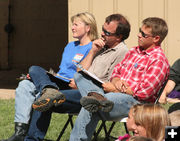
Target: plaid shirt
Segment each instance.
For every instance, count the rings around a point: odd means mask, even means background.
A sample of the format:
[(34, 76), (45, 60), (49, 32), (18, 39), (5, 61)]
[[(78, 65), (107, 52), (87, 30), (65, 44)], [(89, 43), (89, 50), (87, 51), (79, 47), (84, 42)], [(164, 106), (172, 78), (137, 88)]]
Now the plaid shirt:
[(156, 46), (146, 51), (147, 50), (141, 50), (140, 47), (135, 47), (130, 50), (126, 55), (122, 62), (115, 66), (111, 79), (115, 77), (119, 77), (121, 80), (125, 80), (129, 85), (131, 89), (133, 92), (133, 97), (137, 98), (140, 101), (154, 102), (157, 96), (157, 92), (159, 91), (163, 84), (165, 80), (167, 80), (169, 73), (169, 65), (168, 61), (163, 52), (160, 46)]

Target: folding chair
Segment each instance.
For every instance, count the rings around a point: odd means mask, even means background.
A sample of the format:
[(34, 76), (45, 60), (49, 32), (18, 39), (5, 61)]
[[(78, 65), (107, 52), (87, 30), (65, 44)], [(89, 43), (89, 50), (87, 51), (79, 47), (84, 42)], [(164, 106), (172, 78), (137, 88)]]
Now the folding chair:
[[(117, 121), (112, 121), (112, 123), (109, 129), (107, 127), (106, 122), (107, 122), (106, 120), (102, 120), (102, 122), (100, 126), (94, 134), (94, 136), (93, 140), (95, 140), (96, 141), (98, 136), (102, 129), (104, 130), (105, 134), (105, 140), (109, 140), (109, 138), (117, 139), (116, 138), (118, 137), (114, 137), (110, 135), (112, 130), (113, 130), (114, 126), (115, 126), (116, 122), (121, 122), (125, 125), (124, 126), (126, 133), (129, 133), (127, 129), (126, 122), (127, 117), (126, 117), (122, 119)], [(77, 116), (79, 114), (77, 113), (70, 113), (72, 114), (68, 114), (68, 118), (66, 122), (57, 139), (57, 141), (61, 141), (60, 140), (66, 129), (69, 124), (70, 124), (72, 130), (73, 128), (73, 116)], [(157, 100), (156, 98), (155, 104), (157, 104), (163, 90), (167, 82), (167, 80), (163, 85), (163, 87), (159, 90)], [(102, 117), (101, 119), (103, 119)]]
[(69, 124), (70, 124), (72, 130), (73, 128), (73, 124), (74, 126), (73, 121), (73, 116), (77, 116), (79, 114), (77, 113), (70, 113), (68, 114), (68, 118), (66, 122), (67, 123), (65, 123), (63, 128), (59, 134), (59, 135), (56, 141), (60, 141), (60, 140), (64, 133)]
[[(56, 141), (60, 141), (60, 140), (64, 133), (69, 124), (70, 124), (72, 130), (74, 125), (73, 122), (73, 116), (77, 116), (79, 114), (77, 113), (68, 113), (67, 116), (68, 114), (68, 118), (61, 131), (60, 132), (58, 137)], [(98, 138), (96, 136), (96, 131), (94, 134), (94, 138)], [(99, 128), (99, 130), (97, 136), (99, 134), (100, 130)], [(101, 130), (103, 126), (101, 125), (102, 126), (101, 128)], [(106, 126), (105, 124), (104, 127)], [(105, 130), (107, 131), (106, 128)], [(104, 121), (104, 123), (105, 123), (105, 122)]]
[(157, 95), (157, 97), (154, 104), (158, 104), (160, 102), (158, 102), (161, 95), (166, 85), (168, 80), (166, 80), (163, 85), (161, 89), (159, 91)]
[(109, 138), (117, 139), (118, 138), (110, 135), (112, 130), (113, 130), (114, 127), (117, 122), (121, 122), (124, 123), (124, 126), (126, 133), (130, 133), (129, 132), (127, 129), (126, 123), (127, 117), (123, 118), (121, 120), (113, 121), (112, 122), (112, 123), (109, 129), (107, 129), (106, 121), (107, 122), (106, 120), (102, 120), (102, 122), (100, 126), (96, 132), (95, 131), (93, 140), (96, 141), (98, 136), (102, 129), (103, 127), (105, 134), (105, 140), (104, 138), (105, 141), (110, 139)]
[[(107, 128), (106, 121), (101, 118), (102, 120), (102, 122), (99, 128), (95, 134), (94, 136), (94, 140), (97, 140), (97, 138), (103, 127), (105, 134), (105, 140), (109, 140), (109, 138), (117, 139), (117, 137), (114, 137), (110, 135), (112, 130), (113, 130), (114, 126), (115, 126), (116, 122), (120, 122), (124, 123), (124, 126), (126, 133), (129, 133), (127, 129), (126, 121), (127, 117), (124, 118), (118, 121), (112, 121), (112, 123), (108, 131)], [(164, 88), (168, 80), (166, 80), (163, 85), (162, 87), (158, 92), (157, 97), (154, 103), (155, 104), (157, 104)]]
[[(59, 135), (56, 141), (60, 141), (60, 140), (69, 124), (70, 124), (72, 130), (74, 125), (73, 122), (73, 116), (77, 116), (79, 114), (77, 113), (69, 113), (68, 116), (68, 118), (61, 131), (59, 134)], [(112, 130), (114, 126), (113, 127), (113, 123), (114, 123), (115, 126), (115, 123), (117, 122), (113, 122), (112, 125), (111, 126), (112, 129), (109, 129), (108, 132), (105, 124), (106, 121), (102, 121), (104, 122), (102, 123), (100, 128), (98, 129), (97, 134), (95, 131), (94, 136), (94, 140), (96, 140), (98, 135), (99, 135), (99, 134), (103, 126), (105, 131), (106, 131), (106, 135), (110, 135), (111, 130)], [(126, 132), (128, 132), (127, 128), (124, 129), (126, 129)], [(125, 118), (124, 120), (121, 121), (124, 122), (125, 122)], [(125, 126), (126, 127), (126, 123)]]

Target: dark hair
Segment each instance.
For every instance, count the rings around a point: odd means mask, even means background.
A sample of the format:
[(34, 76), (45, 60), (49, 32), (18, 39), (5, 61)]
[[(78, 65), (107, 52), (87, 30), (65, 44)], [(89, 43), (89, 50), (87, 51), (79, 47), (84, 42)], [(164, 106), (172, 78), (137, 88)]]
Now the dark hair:
[(108, 16), (105, 21), (105, 22), (109, 24), (111, 21), (117, 21), (118, 23), (116, 31), (116, 34), (117, 36), (122, 35), (122, 41), (128, 38), (130, 33), (130, 25), (128, 21), (123, 15), (119, 14), (113, 14), (109, 16)]
[(175, 103), (169, 107), (168, 112), (169, 114), (177, 110), (180, 110), (180, 102), (176, 103)]

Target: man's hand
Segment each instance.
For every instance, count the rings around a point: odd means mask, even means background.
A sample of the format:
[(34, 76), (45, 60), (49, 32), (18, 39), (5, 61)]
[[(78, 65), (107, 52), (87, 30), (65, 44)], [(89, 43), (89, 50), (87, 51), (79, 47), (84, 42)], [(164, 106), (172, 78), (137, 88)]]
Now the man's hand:
[[(84, 69), (88, 70), (92, 63), (94, 58), (96, 55), (104, 46), (105, 45), (104, 38), (100, 38), (98, 39), (93, 41), (92, 47), (88, 54), (80, 63)], [(80, 71), (79, 67), (77, 70), (78, 71)]]
[(117, 90), (123, 93), (126, 93), (127, 91), (128, 86), (129, 87), (128, 83), (126, 83), (126, 82), (122, 80), (118, 80), (118, 82), (117, 80), (115, 84), (114, 84)]
[(120, 80), (120, 78), (116, 77), (112, 79), (112, 82), (114, 86), (117, 90), (117, 91), (121, 92), (126, 93), (128, 87), (129, 85), (125, 82), (126, 81)]
[(107, 92), (118, 92), (114, 85), (112, 84), (114, 83), (108, 82), (104, 83), (102, 85), (104, 91)]
[(119, 92), (128, 94), (133, 95), (133, 91), (131, 89), (129, 85), (126, 81), (122, 80), (121, 80), (117, 77), (116, 77), (112, 79), (112, 83), (114, 86), (116, 90), (116, 92)]
[(73, 89), (77, 89), (77, 87), (75, 83), (74, 79), (70, 79), (70, 81), (69, 86)]
[(102, 49), (105, 45), (104, 38), (100, 38), (93, 41), (91, 52), (92, 50), (95, 54), (96, 53)]
[(116, 89), (122, 93), (124, 93), (128, 94), (133, 95), (133, 91), (131, 89), (129, 85), (126, 81), (122, 80), (118, 80), (114, 85), (115, 85)]

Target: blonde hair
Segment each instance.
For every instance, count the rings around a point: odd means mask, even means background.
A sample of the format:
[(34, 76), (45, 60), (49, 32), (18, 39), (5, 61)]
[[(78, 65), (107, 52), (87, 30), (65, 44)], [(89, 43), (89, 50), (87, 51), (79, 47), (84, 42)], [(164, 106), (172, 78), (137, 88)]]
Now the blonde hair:
[(98, 34), (96, 21), (94, 16), (91, 14), (87, 12), (83, 12), (85, 13), (79, 13), (71, 17), (71, 22), (72, 22), (76, 19), (78, 18), (87, 25), (91, 26), (90, 27), (90, 30), (88, 34), (89, 37), (91, 41), (92, 41), (98, 38)]
[(169, 116), (167, 110), (163, 108), (163, 107), (157, 104), (138, 104), (134, 106), (133, 107), (133, 113), (136, 126), (137, 125), (139, 125), (145, 128), (147, 136), (147, 137), (155, 139), (157, 141), (162, 141), (165, 137), (165, 127), (171, 125)]

